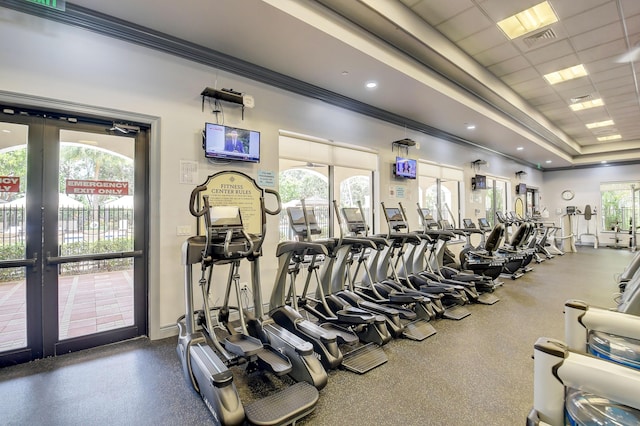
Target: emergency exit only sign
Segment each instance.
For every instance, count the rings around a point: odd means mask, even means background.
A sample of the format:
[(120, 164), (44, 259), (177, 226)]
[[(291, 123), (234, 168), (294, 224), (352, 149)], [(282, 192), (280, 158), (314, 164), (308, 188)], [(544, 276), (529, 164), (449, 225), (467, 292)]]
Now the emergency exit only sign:
[(129, 182), (97, 180), (74, 180), (68, 179), (66, 182), (66, 193), (71, 194), (107, 195), (116, 195), (120, 196), (129, 194)]
[(20, 177), (8, 176), (0, 176), (0, 192), (10, 192), (15, 193), (19, 192), (20, 182)]

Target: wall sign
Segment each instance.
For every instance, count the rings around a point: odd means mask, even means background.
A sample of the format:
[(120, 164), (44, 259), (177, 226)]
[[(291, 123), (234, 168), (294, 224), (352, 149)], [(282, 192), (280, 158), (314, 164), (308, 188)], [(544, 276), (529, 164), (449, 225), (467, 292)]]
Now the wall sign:
[(74, 180), (68, 179), (66, 182), (66, 194), (78, 194), (101, 195), (118, 195), (120, 196), (129, 194), (129, 182), (95, 180)]
[(8, 192), (15, 193), (19, 192), (20, 182), (20, 177), (12, 176), (0, 176), (0, 192)]
[[(240, 210), (244, 227), (247, 232), (258, 235), (262, 233), (262, 211), (261, 200), (263, 195), (262, 190), (253, 179), (243, 173), (231, 171), (226, 171), (210, 176), (206, 183), (206, 190), (200, 192), (199, 206), (205, 205), (201, 197), (208, 195), (210, 206), (237, 206)], [(199, 232), (204, 233), (204, 222), (199, 224)]]

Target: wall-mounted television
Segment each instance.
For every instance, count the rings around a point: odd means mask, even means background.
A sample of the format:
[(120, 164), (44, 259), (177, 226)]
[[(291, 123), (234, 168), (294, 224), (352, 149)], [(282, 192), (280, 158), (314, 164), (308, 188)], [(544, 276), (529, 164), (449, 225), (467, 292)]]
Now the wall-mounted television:
[(256, 131), (210, 123), (206, 123), (204, 132), (203, 147), (205, 151), (205, 157), (209, 158), (252, 162), (256, 163), (260, 161), (260, 133)]
[(477, 190), (486, 189), (487, 185), (486, 176), (477, 174), (476, 173), (475, 177), (472, 177), (472, 188), (473, 190)]
[(396, 160), (394, 169), (394, 173), (396, 177), (406, 178), (411, 179), (416, 179), (417, 173), (417, 162), (415, 159), (411, 159), (402, 157), (396, 157)]
[(526, 184), (522, 183), (518, 183), (515, 188), (516, 194), (521, 195), (522, 195), (526, 194), (527, 190)]

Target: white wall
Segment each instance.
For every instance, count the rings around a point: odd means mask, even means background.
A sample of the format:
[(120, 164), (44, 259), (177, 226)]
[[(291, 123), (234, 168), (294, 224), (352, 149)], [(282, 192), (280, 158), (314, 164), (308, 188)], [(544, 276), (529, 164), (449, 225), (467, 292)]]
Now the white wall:
[[(158, 198), (151, 201), (150, 270), (150, 336), (156, 338), (174, 333), (175, 319), (183, 313), (183, 272), (180, 263), (180, 248), (184, 238), (176, 235), (177, 226), (190, 225), (195, 232), (195, 221), (188, 213), (188, 200), (192, 186), (179, 183), (179, 160), (196, 160), (199, 165), (199, 183), (220, 169), (204, 160), (200, 136), (204, 123), (216, 119), (207, 107), (202, 112), (200, 93), (205, 87), (231, 88), (254, 96), (256, 107), (245, 111), (245, 119), (241, 119), (240, 108), (225, 104), (225, 124), (258, 130), (262, 133), (262, 162), (258, 165), (236, 165), (232, 167), (255, 177), (258, 170), (278, 171), (278, 134), (281, 129), (346, 143), (366, 146), (379, 150), (379, 199), (391, 205), (400, 201), (412, 207), (418, 200), (418, 180), (397, 182), (390, 171), (398, 151), (392, 151), (391, 142), (408, 136), (417, 141), (421, 148), (410, 150), (409, 156), (464, 168), (466, 189), (470, 188), (470, 177), (475, 174), (469, 163), (480, 158), (489, 162), (489, 166), (479, 172), (513, 179), (516, 171), (527, 170), (527, 185), (540, 186), (542, 181), (541, 173), (480, 149), (451, 143), (385, 123), (316, 101), (178, 58), (75, 28), (0, 8), (0, 50), (3, 56), (0, 71), (1, 91), (89, 106), (111, 111), (113, 116), (135, 113), (158, 118), (152, 151), (151, 190)], [(277, 237), (277, 219), (269, 220), (270, 231), (265, 244), (265, 259), (273, 259)], [(270, 291), (277, 262), (262, 261), (265, 299)], [(393, 185), (406, 185), (405, 199), (390, 198), (388, 189)], [(414, 208), (409, 208), (409, 214), (418, 216)], [(552, 181), (548, 184), (558, 193)]]
[[(587, 203), (599, 213), (601, 210), (600, 183), (609, 182), (634, 181), (640, 180), (640, 169), (637, 165), (615, 166), (603, 166), (594, 168), (549, 172), (544, 173), (544, 196), (541, 204), (547, 207), (550, 213), (550, 219), (559, 224), (560, 217), (565, 211), (567, 206), (576, 206), (583, 212)], [(601, 245), (614, 244), (613, 233), (603, 233), (601, 216), (597, 213), (597, 229)], [(576, 196), (570, 201), (565, 201), (560, 197), (563, 190), (573, 190)], [(587, 229), (586, 224), (582, 217), (578, 217), (577, 234), (585, 233)], [(589, 224), (590, 234), (595, 232), (595, 221)], [(593, 239), (585, 236), (583, 243), (593, 243)]]

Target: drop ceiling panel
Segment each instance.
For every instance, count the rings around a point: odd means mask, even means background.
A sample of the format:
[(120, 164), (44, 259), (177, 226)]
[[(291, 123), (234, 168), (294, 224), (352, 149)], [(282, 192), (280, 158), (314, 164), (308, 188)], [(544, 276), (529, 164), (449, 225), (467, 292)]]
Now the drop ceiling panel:
[(547, 94), (540, 96), (538, 93), (538, 96), (531, 97), (527, 99), (529, 104), (533, 106), (540, 106), (548, 105), (557, 104), (561, 102), (564, 103), (559, 97), (556, 93)]
[(640, 3), (636, 0), (621, 0), (622, 6), (624, 13), (624, 15), (628, 18), (634, 15), (639, 14), (640, 14)]
[(585, 65), (586, 70), (590, 74), (601, 72), (609, 71), (616, 68), (624, 68), (631, 69), (630, 64), (623, 64), (614, 62), (611, 57), (607, 57), (600, 60), (592, 61)]
[(588, 63), (602, 60), (606, 58), (611, 58), (612, 62), (620, 55), (626, 52), (626, 45), (623, 39), (620, 39), (599, 45), (594, 47), (579, 51), (578, 55), (581, 59), (583, 63)]
[(544, 47), (529, 51), (526, 55), (530, 62), (534, 65), (543, 64), (568, 55), (572, 55), (575, 53), (570, 43), (566, 40), (561, 40)]
[(466, 10), (450, 19), (435, 27), (450, 40), (457, 42), (463, 39), (494, 25), (484, 14), (476, 8), (472, 8)]
[(557, 84), (552, 86), (561, 98), (568, 100), (574, 97), (581, 96), (585, 94), (590, 94), (598, 92), (592, 83), (587, 78), (582, 78)]
[(491, 26), (459, 41), (457, 44), (469, 55), (471, 56), (484, 51), (490, 48), (503, 45), (505, 41), (505, 38), (501, 31), (494, 26), (492, 24)]
[(552, 94), (556, 91), (550, 86), (532, 69), (527, 69), (529, 70), (519, 71), (520, 74), (529, 78), (518, 83), (511, 83), (511, 87), (519, 93), (526, 98), (543, 95), (544, 94)]
[(632, 78), (632, 74), (630, 69), (626, 67), (616, 67), (609, 70), (602, 72), (594, 73), (590, 75), (591, 80), (596, 84), (612, 80), (616, 80), (622, 78)]
[(526, 58), (521, 56), (517, 56), (507, 60), (488, 67), (489, 71), (490, 71), (495, 75), (499, 77), (514, 73), (521, 70), (525, 69), (529, 69), (530, 65)]
[(521, 54), (511, 43), (505, 42), (502, 44), (486, 50), (475, 55), (474, 58), (475, 59), (484, 66), (487, 67), (503, 61), (514, 57)]
[(541, 2), (541, 0), (518, 0), (514, 1), (494, 0), (486, 0), (479, 6), (496, 22), (520, 12)]
[[(434, 27), (446, 21), (468, 9), (473, 7), (471, 0), (448, 0), (444, 2), (439, 1), (435, 2), (431, 0), (423, 0), (417, 2), (411, 7), (413, 11)], [(407, 4), (406, 0), (403, 0), (403, 3)]]
[(575, 54), (570, 54), (563, 57), (554, 59), (554, 60), (536, 65), (535, 67), (540, 73), (542, 75), (557, 71), (580, 64), (579, 57)]
[(579, 14), (607, 3), (614, 2), (611, 0), (582, 0), (578, 1), (572, 0), (550, 0), (552, 6), (562, 21), (568, 18)]
[(617, 7), (615, 1), (611, 1), (581, 13), (562, 19), (562, 23), (569, 36), (574, 36), (592, 31), (599, 26), (604, 26), (618, 21), (619, 17)]
[(623, 29), (619, 22), (615, 22), (608, 25), (572, 37), (571, 41), (576, 50), (581, 51), (606, 43), (620, 39), (624, 37)]
[(633, 77), (630, 73), (628, 76), (624, 76), (616, 79), (612, 79), (604, 81), (598, 83), (599, 90), (608, 90), (606, 89), (625, 87), (629, 90), (634, 90), (634, 81)]
[(502, 76), (501, 78), (504, 82), (513, 87), (521, 84), (522, 83), (527, 82), (531, 80), (535, 80), (539, 83), (540, 78), (539, 74), (535, 69), (531, 68), (527, 68), (513, 73)]

